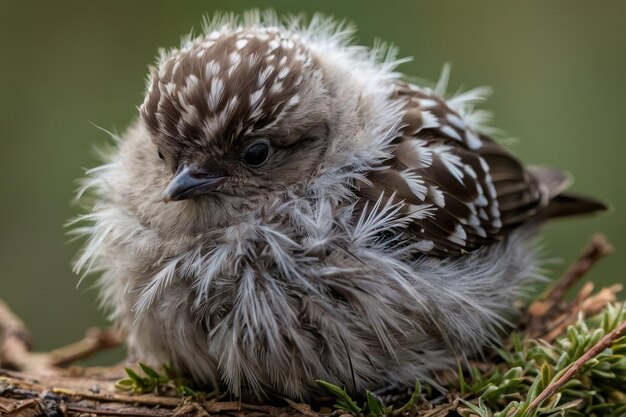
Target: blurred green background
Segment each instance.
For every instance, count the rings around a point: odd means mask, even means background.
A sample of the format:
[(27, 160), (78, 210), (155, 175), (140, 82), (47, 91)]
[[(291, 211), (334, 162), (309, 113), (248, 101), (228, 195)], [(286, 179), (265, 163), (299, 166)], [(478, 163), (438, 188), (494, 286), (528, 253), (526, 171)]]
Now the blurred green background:
[(0, 296), (24, 319), (34, 335), (36, 349), (49, 349), (79, 339), (88, 326), (106, 324), (88, 280), (78, 289), (69, 265), (80, 244), (69, 242), (62, 225), (80, 211), (71, 202), (77, 179), (83, 175), (83, 169), (98, 164), (92, 148), (109, 140), (94, 124), (119, 133), (137, 116), (136, 106), (141, 103), (147, 66), (153, 62), (158, 46), (175, 46), (191, 28), (199, 29), (202, 16), (218, 10), (241, 11), (254, 7), (272, 7), (281, 12), (322, 12), (351, 20), (359, 29), (357, 41), (370, 46), (378, 38), (396, 43), (402, 55), (415, 57), (400, 69), (411, 76), (435, 80), (445, 62), (452, 63), (451, 90), (486, 85), (494, 87), (495, 95), (483, 106), (495, 112), (495, 124), (520, 141), (512, 149), (527, 162), (561, 167), (571, 172), (576, 180), (574, 190), (591, 194), (613, 204), (613, 212), (598, 217), (559, 222), (546, 227), (545, 240), (548, 256), (562, 262), (550, 264), (551, 276), (557, 276), (596, 230), (605, 233), (618, 249), (617, 254), (598, 265), (590, 275), (601, 285), (625, 280), (621, 255), (626, 249), (625, 196), (623, 183), (626, 178), (625, 96), (626, 90), (626, 2), (556, 1), (545, 2), (457, 1), (366, 2), (362, 1), (255, 2), (251, 1), (102, 1), (96, 2), (0, 1), (0, 240)]

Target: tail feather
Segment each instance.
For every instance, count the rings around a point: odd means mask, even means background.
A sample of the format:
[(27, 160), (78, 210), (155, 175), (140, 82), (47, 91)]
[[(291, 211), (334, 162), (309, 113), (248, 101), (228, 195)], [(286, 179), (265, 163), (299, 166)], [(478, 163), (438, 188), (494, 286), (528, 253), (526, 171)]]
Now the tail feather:
[(535, 179), (547, 192), (548, 198), (553, 198), (567, 189), (572, 184), (571, 176), (567, 173), (561, 170), (548, 168), (540, 166), (532, 166), (527, 168), (528, 171)]
[(608, 206), (604, 203), (591, 197), (583, 196), (568, 192), (564, 192), (551, 199), (547, 207), (541, 211), (540, 216), (545, 219), (573, 216), (586, 214), (590, 214), (595, 212), (608, 210)]
[(542, 167), (534, 167), (528, 167), (528, 170), (542, 188), (548, 199), (548, 204), (539, 214), (540, 219), (547, 219), (580, 215), (592, 213), (607, 210), (607, 205), (596, 199), (565, 191), (571, 184), (571, 179), (569, 175), (563, 171)]

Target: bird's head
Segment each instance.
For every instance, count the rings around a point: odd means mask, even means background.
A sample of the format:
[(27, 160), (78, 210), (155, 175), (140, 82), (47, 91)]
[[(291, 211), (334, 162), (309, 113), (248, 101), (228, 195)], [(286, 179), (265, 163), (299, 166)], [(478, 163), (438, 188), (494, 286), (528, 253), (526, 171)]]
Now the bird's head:
[(170, 54), (152, 71), (145, 100), (140, 109), (141, 119), (154, 146), (151, 158), (164, 166), (162, 173), (168, 178), (162, 193), (164, 201), (242, 198), (250, 199), (256, 196), (266, 196), (301, 186), (314, 175), (328, 144), (332, 129), (331, 94), (315, 58), (296, 36), (286, 36), (270, 28), (212, 34)]
[(349, 46), (350, 30), (328, 19), (314, 18), (308, 27), (294, 24), (273, 26), (272, 21), (240, 24), (232, 19), (226, 25), (214, 24), (201, 37), (184, 41), (182, 48), (164, 52), (150, 73), (145, 99), (140, 107), (140, 123), (134, 126), (119, 147), (120, 165), (115, 180), (117, 190), (112, 195), (144, 224), (161, 231), (200, 232), (217, 225), (235, 224), (250, 212), (274, 203), (290, 201), (295, 197), (325, 196), (335, 201), (350, 197), (352, 183), (368, 166), (388, 156), (385, 146), (392, 138), (401, 122), (401, 104), (388, 99), (393, 91), (393, 56), (385, 58), (384, 50)]

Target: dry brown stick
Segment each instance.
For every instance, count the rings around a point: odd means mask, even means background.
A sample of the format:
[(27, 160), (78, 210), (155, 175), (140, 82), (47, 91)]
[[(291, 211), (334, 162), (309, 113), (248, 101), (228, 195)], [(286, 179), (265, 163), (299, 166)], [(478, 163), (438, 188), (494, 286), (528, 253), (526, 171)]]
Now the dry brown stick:
[(12, 372), (3, 372), (6, 376), (0, 378), (0, 383), (9, 388), (4, 394), (5, 399), (11, 399), (15, 404), (26, 399), (34, 398), (41, 399), (45, 393), (55, 394), (59, 406), (64, 405), (70, 412), (81, 412), (99, 415), (157, 416), (184, 414), (186, 407), (193, 412), (193, 409), (205, 410), (213, 415), (222, 415), (238, 412), (245, 414), (252, 412), (258, 412), (267, 415), (295, 416), (304, 414), (311, 417), (320, 415), (312, 411), (307, 412), (306, 406), (295, 408), (242, 403), (238, 401), (226, 401), (222, 402), (212, 401), (185, 404), (186, 399), (178, 397), (168, 397), (151, 394), (135, 395), (120, 394), (110, 391), (102, 393), (95, 393), (85, 389), (74, 389), (69, 387), (54, 385), (54, 382), (74, 384), (72, 378), (60, 379), (56, 377), (39, 377), (36, 382), (26, 382), (24, 378), (20, 379), (14, 377)]
[(170, 408), (174, 408), (179, 406), (182, 398), (158, 396), (150, 394), (138, 395), (130, 395), (111, 393), (94, 393), (64, 388), (57, 388), (55, 387), (50, 389), (51, 392), (62, 396), (77, 397), (103, 402), (113, 402), (131, 404), (136, 404), (146, 406), (158, 406)]
[(562, 301), (568, 289), (569, 289), (585, 275), (598, 260), (612, 253), (614, 249), (613, 247), (602, 234), (596, 234), (575, 261), (570, 266), (556, 284), (540, 297), (540, 299), (534, 302), (528, 310), (533, 316), (538, 317), (543, 316), (554, 308), (558, 303)]
[(0, 330), (2, 330), (2, 340), (13, 337), (19, 339), (19, 342), (24, 345), (24, 347), (27, 351), (30, 347), (30, 335), (22, 321), (15, 315), (4, 301), (0, 299)]
[(66, 346), (53, 350), (48, 353), (51, 366), (62, 366), (73, 363), (77, 360), (89, 357), (95, 353), (104, 350), (114, 348), (122, 344), (122, 338), (120, 332), (111, 328), (105, 330), (97, 328), (91, 328), (86, 331), (85, 337), (81, 340)]
[(99, 351), (119, 346), (122, 342), (120, 334), (114, 329), (103, 330), (95, 328), (89, 329), (82, 340), (46, 353), (30, 352), (30, 334), (24, 324), (2, 299), (0, 301), (0, 367), (4, 367), (24, 371), (55, 372), (59, 367), (90, 356)]
[(123, 411), (115, 410), (107, 409), (109, 408), (98, 409), (90, 407), (80, 407), (69, 405), (68, 407), (68, 411), (82, 413), (92, 415), (120, 416), (129, 417), (162, 417), (167, 414), (161, 413), (156, 413), (153, 411), (146, 411), (132, 410), (124, 409)]
[(21, 404), (10, 410), (6, 410), (4, 415), (11, 417), (38, 417), (45, 414), (45, 406), (43, 405), (41, 400), (35, 399), (30, 399), (25, 401)]
[(320, 414), (312, 410), (310, 405), (301, 403), (298, 403), (287, 398), (284, 398), (288, 405), (292, 408), (296, 410), (300, 413), (305, 416), (312, 417), (318, 417), (321, 415)]
[(557, 380), (552, 381), (532, 402), (526, 411), (528, 414), (537, 408), (547, 399), (556, 393), (556, 391), (571, 379), (581, 368), (585, 364), (609, 346), (610, 346), (612, 342), (618, 338), (624, 333), (626, 333), (626, 321), (624, 321), (615, 329), (604, 337), (584, 354), (572, 364), (568, 370)]
[[(171, 408), (177, 408), (181, 403), (182, 399), (178, 397), (166, 397), (149, 394), (139, 395), (131, 395), (111, 393), (94, 393), (63, 388), (51, 388), (50, 391), (56, 394), (69, 397), (76, 397), (105, 402), (112, 402), (132, 404), (136, 404), (146, 406), (157, 406)], [(213, 402), (208, 404), (208, 412), (235, 411), (243, 409), (255, 410), (259, 407), (266, 407), (252, 404), (248, 404), (236, 401), (230, 402)]]
[(623, 285), (619, 284), (614, 284), (609, 287), (603, 288), (597, 293), (585, 299), (580, 306), (580, 311), (584, 312), (585, 316), (591, 316), (599, 313), (609, 304), (617, 302), (617, 294), (623, 290)]
[(619, 284), (615, 284), (609, 287), (601, 289), (598, 293), (592, 295), (593, 287), (593, 283), (587, 282), (580, 291), (576, 301), (568, 308), (547, 328), (545, 334), (531, 336), (550, 342), (555, 340), (566, 331), (567, 327), (575, 323), (578, 319), (578, 312), (583, 313), (584, 317), (590, 317), (599, 313), (609, 304), (617, 302), (617, 294), (622, 290), (623, 286)]
[(30, 335), (23, 322), (15, 315), (4, 301), (0, 299), (0, 366), (20, 369), (28, 365), (30, 357)]
[(591, 242), (587, 245), (577, 259), (566, 271), (560, 280), (547, 294), (547, 299), (562, 300), (566, 292), (587, 273), (596, 262), (603, 257), (610, 255), (614, 251), (614, 247), (610, 244), (604, 235), (600, 234), (596, 234), (592, 238)]

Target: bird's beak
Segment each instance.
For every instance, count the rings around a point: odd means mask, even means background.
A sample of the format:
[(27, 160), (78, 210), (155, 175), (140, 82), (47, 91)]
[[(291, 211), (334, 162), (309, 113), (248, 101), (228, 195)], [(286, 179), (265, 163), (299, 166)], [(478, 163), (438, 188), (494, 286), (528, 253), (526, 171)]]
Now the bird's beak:
[(212, 172), (208, 173), (193, 169), (186, 165), (181, 165), (168, 185), (164, 193), (164, 202), (178, 201), (194, 197), (214, 190), (225, 181), (226, 177), (222, 172)]

